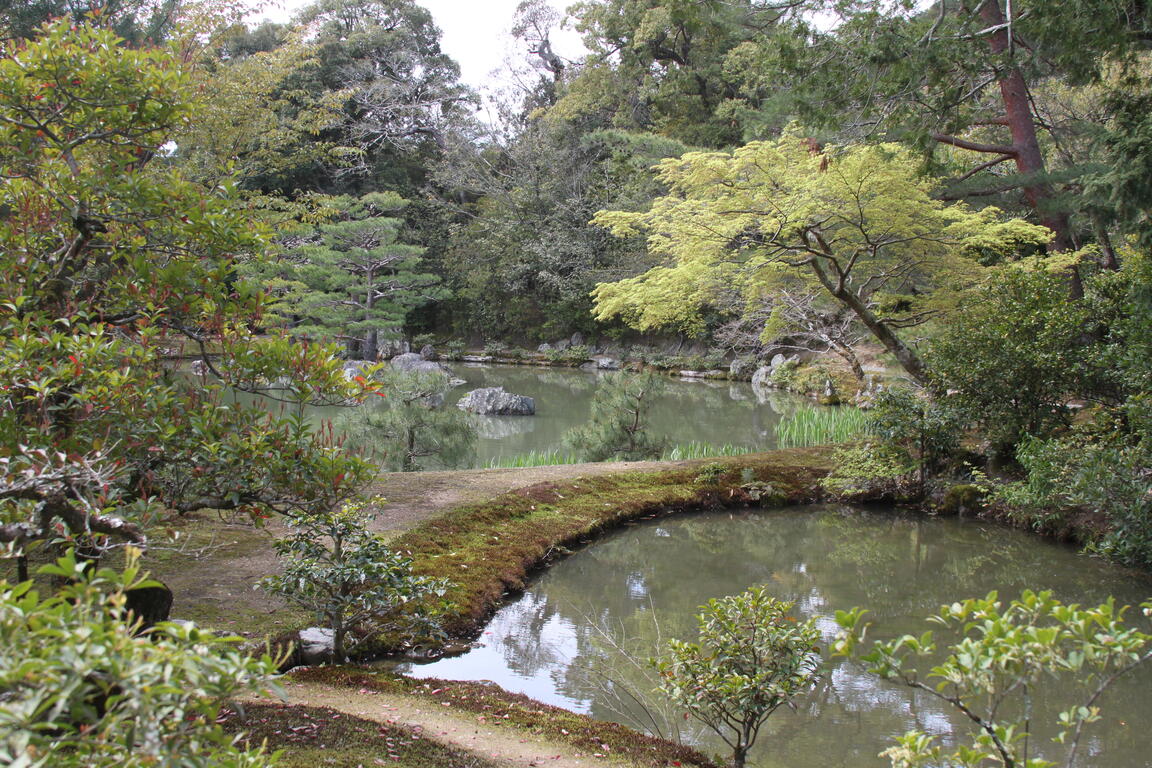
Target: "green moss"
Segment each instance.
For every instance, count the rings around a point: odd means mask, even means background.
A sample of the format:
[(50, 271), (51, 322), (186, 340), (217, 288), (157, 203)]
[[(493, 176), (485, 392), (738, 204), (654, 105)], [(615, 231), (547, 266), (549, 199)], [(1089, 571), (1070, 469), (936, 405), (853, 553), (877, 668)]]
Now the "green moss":
[(393, 545), (412, 556), (416, 572), (448, 579), (453, 585), (445, 598), (453, 605), (444, 626), (453, 636), (472, 636), (506, 592), (522, 589), (529, 573), (559, 551), (583, 544), (601, 532), (635, 518), (667, 511), (743, 505), (756, 502), (743, 485), (753, 481), (771, 485), (771, 500), (779, 504), (809, 501), (817, 496), (818, 481), (831, 469), (830, 452), (824, 449), (797, 449), (766, 454), (744, 455), (710, 463), (710, 483), (695, 482), (705, 462), (685, 462), (682, 469), (654, 472), (627, 472), (614, 475), (578, 479), (565, 483), (545, 483), (514, 491), (480, 504), (466, 505), (422, 524), (394, 540)]
[(487, 768), (496, 765), (472, 753), (440, 744), (407, 727), (388, 725), (342, 713), (329, 708), (272, 704), (247, 704), (242, 715), (232, 711), (223, 725), (228, 731), (246, 733), (244, 742), (253, 748), (265, 742), (269, 751), (284, 750), (279, 765), (283, 768), (359, 768), (383, 763), (400, 768)]
[(941, 513), (950, 515), (971, 514), (981, 511), (985, 494), (977, 485), (967, 484), (959, 484), (948, 487), (938, 507)]
[(513, 694), (489, 684), (440, 680), (416, 680), (349, 667), (321, 667), (295, 670), (290, 674), (295, 679), (357, 689), (365, 689), (420, 698), (457, 711), (461, 710), (483, 716), (487, 725), (514, 728), (569, 744), (581, 752), (611, 755), (624, 758), (637, 765), (652, 766), (678, 765), (717, 768), (716, 764), (694, 749), (642, 734), (619, 724), (600, 721), (559, 708), (543, 704), (520, 694)]

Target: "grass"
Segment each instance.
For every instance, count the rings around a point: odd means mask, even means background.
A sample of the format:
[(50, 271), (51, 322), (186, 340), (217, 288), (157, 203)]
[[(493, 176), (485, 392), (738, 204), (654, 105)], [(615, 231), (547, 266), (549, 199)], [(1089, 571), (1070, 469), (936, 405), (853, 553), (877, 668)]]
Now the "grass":
[(527, 453), (519, 454), (507, 457), (501, 456), (491, 459), (487, 465), (488, 468), (521, 468), (562, 465), (581, 463), (580, 457), (574, 454), (566, 453), (556, 450), (538, 451), (534, 450)]
[(866, 422), (866, 413), (858, 408), (845, 406), (831, 407), (804, 406), (779, 421), (776, 426), (777, 445), (781, 448), (791, 448), (833, 444), (846, 442), (863, 433)]
[(469, 752), (444, 745), (423, 736), (411, 728), (395, 725), (386, 725), (323, 707), (275, 704), (245, 704), (243, 716), (230, 710), (223, 721), (224, 728), (229, 732), (246, 734), (241, 743), (253, 747), (266, 743), (268, 751), (284, 750), (278, 765), (282, 768), (358, 768), (385, 764), (402, 768), (495, 768), (495, 764)]
[(447, 632), (459, 637), (473, 636), (506, 593), (522, 589), (530, 572), (555, 556), (631, 519), (676, 510), (746, 505), (755, 501), (742, 486), (751, 482), (770, 484), (778, 493), (779, 503), (799, 503), (812, 500), (818, 495), (817, 481), (831, 471), (830, 452), (823, 449), (798, 449), (726, 459), (714, 483), (698, 484), (699, 465), (655, 472), (635, 471), (603, 476), (579, 478), (563, 483), (543, 483), (507, 493), (483, 503), (466, 505), (422, 524), (394, 539), (391, 545), (413, 557), (416, 572), (448, 579), (452, 585), (446, 597), (451, 607), (444, 621)]
[(762, 449), (728, 443), (721, 445), (716, 445), (695, 441), (687, 443), (678, 444), (666, 451), (661, 458), (667, 460), (682, 460), (743, 455), (756, 452)]
[(295, 670), (290, 674), (295, 679), (361, 690), (367, 689), (392, 694), (401, 694), (425, 700), (439, 707), (477, 714), (487, 725), (515, 728), (568, 744), (582, 752), (623, 758), (635, 765), (665, 766), (674, 765), (720, 768), (714, 762), (692, 748), (642, 734), (619, 724), (601, 721), (560, 708), (540, 703), (524, 695), (511, 693), (487, 684), (433, 679), (415, 680), (351, 667), (315, 667)]

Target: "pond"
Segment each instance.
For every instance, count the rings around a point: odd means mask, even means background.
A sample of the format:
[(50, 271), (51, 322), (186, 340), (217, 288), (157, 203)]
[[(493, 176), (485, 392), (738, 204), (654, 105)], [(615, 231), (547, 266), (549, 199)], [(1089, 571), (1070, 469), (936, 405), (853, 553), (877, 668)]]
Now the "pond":
[[(871, 637), (886, 637), (929, 629), (922, 619), (945, 603), (997, 590), (1009, 600), (1025, 589), (1051, 589), (1063, 601), (1095, 605), (1113, 594), (1120, 604), (1137, 604), (1152, 595), (1152, 579), (1019, 532), (973, 521), (911, 517), (892, 511), (870, 511), (844, 506), (812, 506), (769, 511), (703, 513), (654, 519), (617, 532), (547, 569), (521, 597), (500, 608), (471, 652), (422, 666), (401, 665), (401, 671), (415, 676), (489, 681), (543, 701), (700, 746), (707, 752), (726, 752), (721, 742), (651, 693), (653, 686), (645, 661), (665, 639), (694, 637), (696, 608), (709, 599), (764, 584), (779, 598), (796, 601), (798, 616), (816, 617), (826, 645), (835, 634), (834, 610), (868, 606), (875, 624)], [(888, 760), (877, 756), (897, 736), (915, 728), (946, 737), (968, 733), (967, 724), (934, 698), (873, 678), (852, 662), (837, 661), (796, 712), (781, 709), (767, 722), (749, 762), (762, 768), (826, 768), (830, 766), (888, 766)], [(1152, 766), (1146, 722), (1152, 713), (1152, 668), (1124, 678), (1102, 701), (1102, 721), (1091, 726), (1081, 745), (1082, 765), (1112, 768)], [(1053, 722), (1068, 693), (1058, 684), (1045, 687), (1033, 722)]]
[[(593, 395), (605, 378), (601, 373), (561, 368), (543, 368), (527, 366), (449, 364), (454, 376), (467, 382), (449, 392), (445, 406), (452, 407), (465, 393), (480, 387), (503, 386), (506, 391), (535, 398), (536, 416), (474, 416), (470, 418), (477, 431), (476, 452), (472, 461), (449, 468), (485, 467), (532, 452), (564, 451), (563, 436), (568, 430), (583, 424), (589, 417)], [(767, 450), (777, 447), (775, 428), (782, 416), (812, 402), (798, 396), (779, 392), (755, 392), (749, 383), (741, 382), (667, 379), (660, 395), (653, 401), (648, 424), (652, 434), (666, 438), (669, 445), (696, 443), (737, 446), (748, 449)], [(337, 429), (350, 434), (365, 447), (377, 447), (360, 409), (316, 409), (317, 415), (333, 419)], [(446, 468), (433, 457), (421, 458), (422, 469)], [(362, 407), (387, 407), (386, 399)]]

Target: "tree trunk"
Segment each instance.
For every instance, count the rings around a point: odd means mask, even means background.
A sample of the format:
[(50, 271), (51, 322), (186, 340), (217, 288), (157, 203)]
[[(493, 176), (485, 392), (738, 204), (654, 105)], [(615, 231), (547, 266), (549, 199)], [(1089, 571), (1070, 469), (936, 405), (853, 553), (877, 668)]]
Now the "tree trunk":
[(929, 383), (927, 372), (922, 362), (914, 350), (909, 347), (880, 319), (868, 308), (863, 300), (849, 289), (837, 286), (820, 265), (816, 259), (809, 263), (821, 283), (831, 295), (853, 312), (873, 335), (888, 351), (894, 355), (901, 366), (917, 384), (927, 387)]
[(376, 362), (378, 355), (378, 331), (375, 329), (367, 331), (361, 345), (361, 355), (362, 359), (372, 362)]
[[(1017, 171), (1022, 175), (1033, 175), (1037, 179), (1022, 187), (1029, 204), (1037, 213), (1040, 222), (1053, 231), (1055, 237), (1052, 246), (1055, 251), (1072, 250), (1073, 246), (1067, 214), (1044, 209), (1053, 196), (1052, 186), (1043, 179), (1046, 169), (1037, 136), (1027, 85), (1019, 68), (1011, 63), (1000, 74), (999, 85), (1008, 125), (1011, 133)], [(1001, 27), (989, 36), (988, 43), (993, 53), (1001, 57), (1008, 52), (1011, 42), (1000, 0), (984, 0), (980, 5), (980, 17), (987, 27)]]
[(732, 763), (734, 768), (744, 768), (745, 766), (747, 751), (747, 746), (741, 745), (734, 748), (733, 759)]
[(830, 342), (829, 346), (834, 352), (848, 363), (853, 374), (857, 381), (862, 384), (866, 382), (866, 376), (857, 356), (849, 346), (836, 342)]

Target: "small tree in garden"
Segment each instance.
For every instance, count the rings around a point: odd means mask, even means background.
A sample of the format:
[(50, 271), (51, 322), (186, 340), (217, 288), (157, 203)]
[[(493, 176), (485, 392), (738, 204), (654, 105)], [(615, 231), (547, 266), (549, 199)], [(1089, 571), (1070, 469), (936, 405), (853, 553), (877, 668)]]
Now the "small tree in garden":
[(733, 749), (733, 768), (742, 768), (763, 724), (778, 708), (811, 689), (817, 679), (821, 658), (817, 644), (819, 633), (812, 620), (799, 622), (787, 614), (794, 604), (772, 598), (765, 589), (759, 588), (737, 595), (709, 601), (697, 616), (700, 629), (699, 642), (669, 641), (666, 656), (652, 661), (661, 677), (660, 691), (687, 709), (688, 713), (719, 735)]
[[(387, 632), (399, 631), (411, 635), (434, 632), (437, 626), (426, 610), (428, 599), (444, 594), (446, 583), (440, 580), (414, 575), (411, 570), (411, 561), (388, 547), (365, 527), (373, 516), (367, 513), (364, 503), (348, 503), (337, 510), (300, 516), (290, 519), (291, 535), (276, 541), (276, 551), (286, 560), (283, 573), (263, 579), (259, 586), (308, 610), (334, 632), (333, 654), (337, 662), (346, 661), (350, 650), (368, 638)], [(350, 633), (360, 630), (349, 643)]]
[[(944, 606), (929, 621), (955, 633), (952, 646), (939, 644), (932, 632), (874, 643), (871, 651), (860, 658), (871, 672), (935, 696), (969, 718), (974, 729), (970, 743), (948, 748), (921, 731), (909, 731), (884, 753), (894, 768), (946, 767), (967, 768), (997, 765), (1007, 768), (1039, 768), (1074, 765), (1084, 727), (1099, 719), (1099, 699), (1115, 681), (1152, 657), (1152, 635), (1127, 625), (1112, 600), (1093, 608), (1066, 605), (1053, 598), (1051, 592), (1026, 592), (1005, 606), (994, 591), (982, 599), (971, 599)], [(1082, 696), (1057, 715), (1059, 731), (1053, 740), (1064, 750), (1062, 763), (1036, 757), (1031, 731), (1036, 682), (1054, 676), (1070, 677), (1082, 684)], [(861, 608), (836, 614), (843, 631), (836, 644), (837, 656), (853, 653), (867, 629)], [(921, 676), (910, 664), (919, 657), (937, 663), (943, 650), (947, 656)], [(1144, 615), (1152, 614), (1152, 600), (1141, 605)]]
[(615, 373), (607, 375), (594, 396), (589, 421), (583, 426), (569, 431), (564, 437), (565, 443), (578, 452), (585, 461), (602, 461), (611, 459), (636, 460), (658, 457), (663, 449), (663, 441), (654, 438), (647, 429), (647, 418), (653, 397), (662, 389), (662, 381), (652, 373), (636, 374)]
[(236, 647), (237, 638), (221, 638), (194, 626), (163, 623), (140, 635), (136, 626), (122, 619), (127, 590), (147, 586), (136, 564), (135, 551), (130, 550), (124, 573), (93, 568), (70, 552), (41, 573), (69, 581), (61, 591), (44, 599), (28, 581), (13, 585), (0, 581), (0, 754), (0, 764), (30, 768), (113, 768), (129, 765), (159, 765), (192, 768), (261, 768), (273, 762), (263, 751), (245, 751), (215, 723), (223, 702), (256, 686), (276, 671), (276, 662), (267, 656), (257, 659)]
[(406, 371), (386, 369), (376, 376), (375, 380), (386, 395), (387, 408), (372, 411), (363, 417), (354, 413), (352, 418), (363, 418), (370, 444), (380, 446), (384, 452), (383, 461), (390, 471), (418, 471), (424, 468), (419, 460), (425, 457), (434, 457), (445, 467), (455, 468), (471, 462), (475, 455), (477, 434), (468, 415), (456, 408), (443, 408), (444, 398), (450, 387), (448, 375), (437, 371)]

